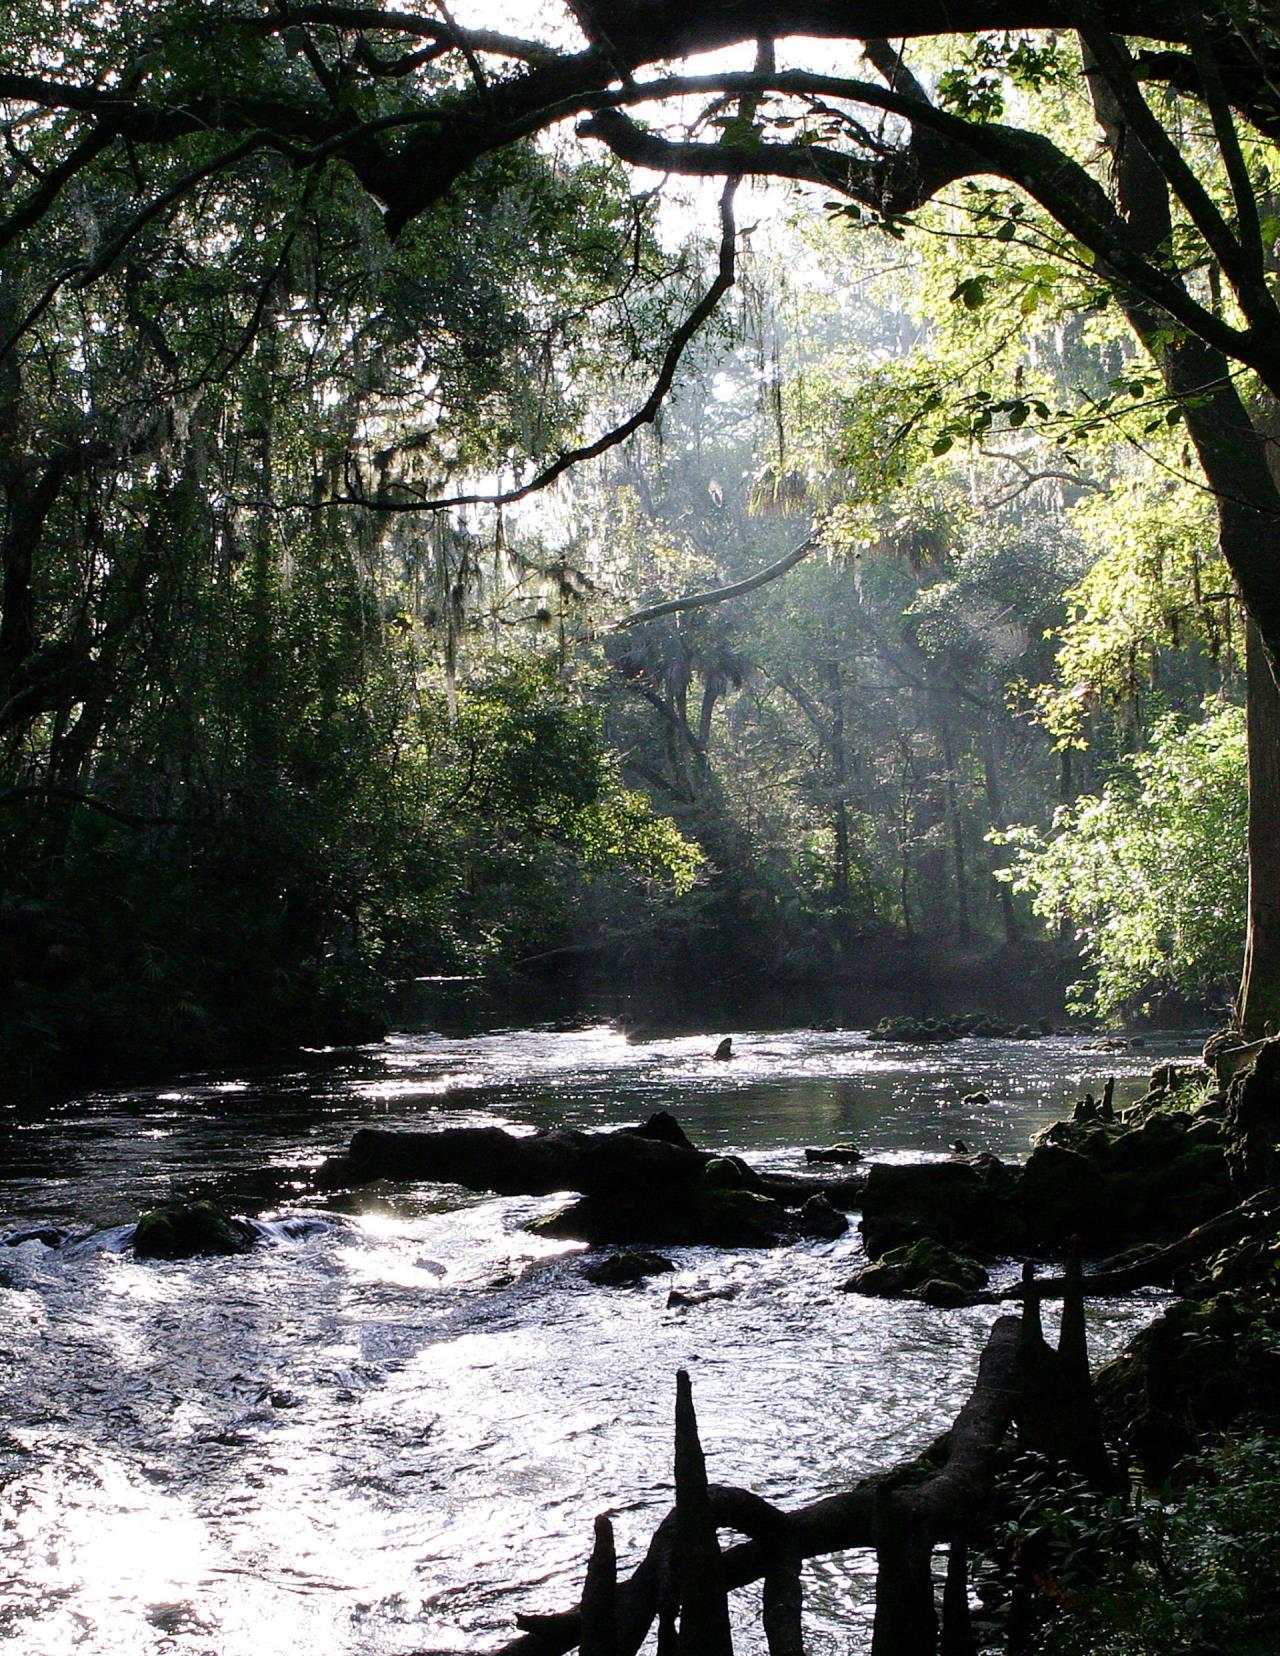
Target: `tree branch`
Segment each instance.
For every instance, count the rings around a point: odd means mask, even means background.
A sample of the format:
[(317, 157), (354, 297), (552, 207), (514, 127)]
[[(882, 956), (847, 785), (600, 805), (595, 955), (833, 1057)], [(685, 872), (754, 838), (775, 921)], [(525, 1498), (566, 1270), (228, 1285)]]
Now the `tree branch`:
[(40, 784), (25, 787), (11, 788), (0, 793), (0, 807), (32, 799), (57, 800), (90, 809), (126, 826), (141, 828), (161, 826), (191, 828), (194, 824), (188, 819), (164, 815), (142, 815), (113, 806), (104, 801), (71, 789), (50, 785)]
[(1103, 26), (1090, 0), (1077, 0), (1081, 15), (1080, 32), (1135, 135), (1150, 154), (1235, 287), (1244, 313), (1253, 322), (1274, 320), (1275, 308), (1263, 283), (1260, 293), (1243, 248), (1217, 207), (1144, 98), (1127, 47)]
[(780, 559), (750, 577), (730, 585), (681, 598), (667, 600), (632, 613), (614, 623), (610, 630), (615, 632), (643, 624), (666, 615), (694, 608), (718, 604), (743, 595), (779, 578), (793, 568), (820, 543), (816, 534), (812, 534)]
[[(1280, 329), (1270, 325), (1275, 314), (1270, 302), (1253, 329), (1236, 328), (1193, 299), (1178, 279), (1158, 264), (1147, 247), (1138, 243), (1100, 185), (1050, 139), (1040, 134), (995, 122), (975, 123), (900, 92), (863, 81), (792, 71), (769, 77), (741, 74), (687, 77), (640, 84), (635, 91), (610, 93), (609, 106), (675, 96), (677, 91), (737, 94), (759, 90), (834, 95), (888, 110), (947, 139), (936, 165), (919, 164), (910, 190), (910, 173), (901, 173), (889, 190), (882, 175), (911, 151), (908, 145), (890, 160), (848, 159), (842, 179), (837, 168), (815, 180), (879, 211), (903, 213), (923, 204), (951, 178), (985, 172), (1021, 187), (1094, 254), (1099, 273), (1141, 295), (1214, 348), (1254, 368), (1271, 386), (1280, 387)], [(763, 143), (756, 146), (687, 145), (608, 121), (600, 127), (598, 113), (584, 128), (609, 143), (622, 158), (665, 171), (803, 177), (803, 146)]]
[(373, 6), (330, 4), (284, 4), (273, 14), (251, 17), (228, 17), (227, 22), (262, 33), (279, 33), (288, 27), (310, 23), (343, 28), (402, 34), (435, 42), (450, 49), (466, 50), (531, 63), (543, 63), (555, 60), (556, 51), (537, 42), (489, 30), (461, 29), (451, 18), (446, 21), (410, 12), (383, 9)]
[(717, 273), (709, 287), (673, 335), (651, 391), (643, 405), (628, 418), (593, 441), (564, 452), (523, 485), (496, 493), (477, 493), (405, 501), (387, 500), (360, 494), (333, 495), (318, 503), (320, 507), (351, 503), (382, 512), (436, 512), (471, 505), (503, 506), (517, 502), (551, 485), (570, 468), (607, 452), (656, 418), (672, 386), (685, 348), (715, 311), (723, 297), (733, 285), (736, 272), (736, 229), (732, 207), (738, 179), (727, 181), (720, 203), (721, 238)]
[(0, 250), (36, 223), (52, 205), (65, 185), (94, 160), (114, 141), (114, 135), (101, 127), (95, 127), (73, 147), (63, 160), (49, 170), (40, 182), (0, 224)]

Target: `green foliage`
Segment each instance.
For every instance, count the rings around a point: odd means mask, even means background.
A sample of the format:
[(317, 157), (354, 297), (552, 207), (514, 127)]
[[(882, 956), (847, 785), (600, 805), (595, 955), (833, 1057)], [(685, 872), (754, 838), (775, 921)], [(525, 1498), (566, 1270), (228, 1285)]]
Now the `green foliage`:
[(1031, 1581), (1038, 1629), (1029, 1648), (1049, 1656), (1209, 1656), (1230, 1651), (1233, 1656), (1270, 1656), (1280, 1637), (1280, 1600), (1273, 1560), (1280, 1537), (1280, 1441), (1259, 1433), (1222, 1443), (1187, 1470), (1190, 1480), (1178, 1495), (1102, 1498), (1062, 1468), (1028, 1455), (1021, 1458), (1010, 1489), (1013, 1511), (999, 1538), (1000, 1551)]
[(1201, 722), (1188, 726), (1171, 714), (1157, 722), (1148, 750), (1119, 765), (1103, 793), (1083, 797), (1058, 810), (1048, 835), (1020, 827), (997, 839), (1016, 847), (1016, 860), (1004, 874), (1017, 891), (1030, 893), (1035, 910), (1052, 923), (1065, 915), (1073, 924), (1091, 975), (1077, 990), (1077, 1004), (1113, 1018), (1158, 986), (1174, 986), (1192, 995), (1216, 992), (1238, 965), (1244, 926), (1245, 887), (1246, 757), (1244, 717), (1240, 708), (1209, 710)]
[(1008, 31), (970, 36), (955, 54), (953, 64), (939, 76), (937, 91), (943, 106), (980, 121), (998, 119), (1005, 113), (1008, 90), (1012, 87), (1033, 92), (1068, 82), (1077, 64), (1074, 55), (1057, 36), (1044, 37)]
[(688, 890), (700, 859), (693, 847), (616, 780), (615, 765), (601, 743), (599, 714), (565, 690), (547, 665), (522, 659), (464, 692), (454, 721), (444, 691), (415, 693), (394, 644), (356, 671), (351, 654), (310, 661), (299, 649), (300, 634), (288, 645), (293, 671), (277, 675), (267, 771), (252, 702), (234, 708), (231, 729), (245, 738), (244, 757), (216, 794), (187, 794), (169, 817), (149, 819), (147, 800), (155, 781), (144, 772), (116, 786), (113, 810), (136, 810), (137, 824), (68, 802), (62, 807), (57, 860), (33, 863), (23, 852), (52, 829), (47, 811), (9, 808), (0, 819), (6, 876), (0, 895), (0, 952), (13, 980), (1, 1025), (11, 1074), (24, 1065), (84, 1062), (109, 1053), (135, 1063), (366, 1036), (377, 1029), (386, 976), (492, 966), (560, 935), (575, 868), (587, 879), (624, 870), (670, 890)]
[(1229, 644), (1232, 621), (1231, 584), (1216, 544), (1216, 527), (1212, 496), (1186, 483), (1152, 485), (1150, 478), (1130, 478), (1075, 508), (1074, 521), (1094, 559), (1091, 569), (1069, 595), (1066, 625), (1061, 629), (1054, 681), (1034, 694), (1038, 717), (1060, 743), (1083, 745), (1090, 713), (1101, 702), (1131, 707), (1142, 689), (1154, 685), (1161, 662), (1180, 647), (1198, 646), (1216, 660)]

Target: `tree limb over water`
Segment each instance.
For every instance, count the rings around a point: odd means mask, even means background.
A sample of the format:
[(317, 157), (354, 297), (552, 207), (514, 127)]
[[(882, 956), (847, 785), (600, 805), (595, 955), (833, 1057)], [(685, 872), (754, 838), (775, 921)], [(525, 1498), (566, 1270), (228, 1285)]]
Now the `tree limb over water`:
[(614, 623), (612, 630), (619, 631), (646, 623), (666, 615), (694, 608), (722, 603), (751, 592), (789, 572), (820, 544), (818, 537), (812, 533), (781, 559), (741, 581), (719, 588), (681, 598), (669, 599), (632, 613)]

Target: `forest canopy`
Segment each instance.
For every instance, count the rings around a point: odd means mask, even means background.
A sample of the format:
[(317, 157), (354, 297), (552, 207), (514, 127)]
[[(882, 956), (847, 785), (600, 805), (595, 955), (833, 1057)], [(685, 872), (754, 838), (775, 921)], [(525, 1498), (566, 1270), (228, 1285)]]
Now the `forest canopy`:
[[(1264, 860), (1280, 723), (1271, 671), (1280, 641), (1270, 449), (1280, 372), (1274, 180), (1280, 48), (1263, 13), (1125, 4), (928, 6), (585, 4), (486, 14), (367, 5), (18, 0), (0, 26), (0, 493), (4, 502), (0, 631), (0, 954), (16, 979), (5, 1043), (27, 1069), (140, 1029), (157, 1054), (372, 1027), (385, 977), (487, 969), (602, 943), (613, 970), (703, 981), (733, 936), (739, 973), (838, 975), (870, 946), (936, 940), (957, 957), (1025, 946), (1039, 922), (1000, 874), (1011, 827), (1028, 824), (1017, 887), (1035, 891), (1051, 948), (1064, 912), (1098, 937), (1077, 872), (1110, 831), (1079, 800), (1148, 819), (1156, 864), (1238, 863), (1244, 830), (1238, 707), (1248, 694), (1253, 777), (1245, 1027), (1280, 1014), (1280, 869)], [(1098, 1007), (1118, 1014), (1173, 985), (1221, 1004), (1247, 919), (1238, 880), (1214, 888), (1212, 948), (1139, 947), (1100, 971)], [(1176, 827), (1141, 801), (1176, 745), (1235, 766), (1214, 820)]]

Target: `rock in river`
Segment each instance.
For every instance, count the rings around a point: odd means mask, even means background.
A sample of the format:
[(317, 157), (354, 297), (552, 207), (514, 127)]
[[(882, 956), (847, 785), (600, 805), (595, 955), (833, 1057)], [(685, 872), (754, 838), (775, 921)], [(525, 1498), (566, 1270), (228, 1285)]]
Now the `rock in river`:
[(669, 1273), (675, 1270), (674, 1262), (663, 1254), (646, 1250), (629, 1250), (609, 1255), (585, 1267), (582, 1274), (589, 1282), (604, 1286), (631, 1286), (655, 1275)]
[(243, 1221), (232, 1218), (211, 1202), (202, 1200), (167, 1204), (147, 1211), (138, 1219), (133, 1238), (133, 1250), (138, 1257), (164, 1259), (187, 1258), (202, 1255), (235, 1255), (249, 1252), (257, 1238), (255, 1229)]

